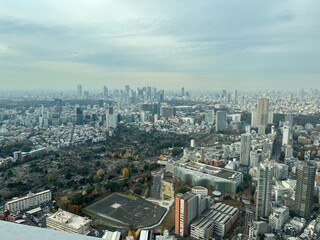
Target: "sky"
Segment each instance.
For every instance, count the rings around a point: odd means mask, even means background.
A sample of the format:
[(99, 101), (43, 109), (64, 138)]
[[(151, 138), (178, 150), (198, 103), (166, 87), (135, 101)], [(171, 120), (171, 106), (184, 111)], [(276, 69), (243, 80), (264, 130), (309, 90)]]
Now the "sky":
[(0, 0), (0, 89), (76, 89), (77, 84), (82, 84), (84, 89), (100, 89), (105, 85), (111, 88), (122, 88), (127, 84), (133, 87), (142, 86), (153, 86), (166, 89), (180, 89), (183, 85), (187, 91), (227, 89), (252, 90), (270, 89), (293, 90), (312, 87), (320, 89), (320, 0), (266, 0), (262, 1), (246, 0), (200, 0), (160, 0), (156, 1), (144, 0), (125, 0), (119, 1), (101, 0)]

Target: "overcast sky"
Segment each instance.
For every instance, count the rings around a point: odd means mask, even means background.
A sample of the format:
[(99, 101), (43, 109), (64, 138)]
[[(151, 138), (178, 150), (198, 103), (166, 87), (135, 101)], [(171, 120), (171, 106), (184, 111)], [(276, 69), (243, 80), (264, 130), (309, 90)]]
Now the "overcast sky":
[(186, 0), (176, 1), (168, 0), (146, 1), (74, 0), (0, 0), (0, 89), (42, 88), (49, 89), (76, 89), (76, 84), (82, 84), (83, 88), (98, 89), (105, 85), (111, 88), (122, 88), (126, 83), (133, 87), (149, 85), (167, 89), (184, 87), (188, 90), (199, 89), (233, 89), (246, 90), (273, 88), (294, 90), (299, 88), (320, 87), (320, 1), (282, 0), (272, 0), (258, 1), (252, 0), (190, 1)]

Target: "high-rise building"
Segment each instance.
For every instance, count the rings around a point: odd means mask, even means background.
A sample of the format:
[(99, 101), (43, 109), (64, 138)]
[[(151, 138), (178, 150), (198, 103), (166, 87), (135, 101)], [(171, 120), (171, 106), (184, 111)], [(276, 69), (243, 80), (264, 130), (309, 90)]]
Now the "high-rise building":
[(226, 127), (226, 112), (224, 111), (217, 111), (216, 114), (216, 119), (215, 123), (216, 121), (215, 129), (217, 132), (222, 131), (224, 131)]
[(162, 117), (167, 118), (168, 118), (172, 117), (176, 115), (176, 110), (175, 106), (162, 106), (161, 109), (161, 113)]
[(108, 97), (108, 89), (105, 85), (103, 88), (103, 97), (106, 98)]
[(266, 218), (270, 215), (271, 211), (271, 205), (272, 185), (271, 186), (272, 178), (272, 171), (268, 165), (269, 164), (262, 163), (259, 167), (257, 175), (258, 185), (257, 183), (257, 188), (256, 209), (256, 214), (255, 216), (257, 221), (260, 218)]
[(288, 146), (289, 144), (290, 136), (291, 128), (290, 126), (286, 126), (286, 124), (283, 128), (283, 132), (282, 145), (284, 146)]
[(185, 96), (185, 90), (183, 86), (181, 89), (181, 96)]
[(295, 212), (297, 215), (306, 219), (310, 218), (310, 215), (312, 211), (313, 199), (313, 194), (315, 179), (316, 172), (316, 168), (314, 165), (307, 161), (305, 161), (297, 167), (296, 173), (297, 177), (297, 182), (295, 196)]
[(238, 93), (236, 88), (234, 91), (234, 96), (233, 97), (235, 98), (233, 99), (235, 103), (237, 103)]
[(245, 214), (245, 227), (244, 232), (247, 237), (249, 235), (249, 231), (250, 227), (252, 224), (254, 220), (254, 209), (250, 208), (247, 208)]
[(240, 154), (240, 164), (242, 165), (249, 166), (250, 160), (251, 142), (251, 135), (250, 133), (246, 133), (241, 135), (241, 139)]
[(175, 201), (175, 232), (177, 235), (184, 236), (188, 234), (191, 221), (195, 219), (197, 217), (198, 213), (198, 199), (197, 195), (188, 192), (184, 194), (177, 194)]
[(252, 116), (255, 115), (255, 119), (252, 119), (252, 127), (256, 127), (260, 128), (260, 133), (263, 134), (261, 131), (263, 128), (264, 130), (265, 131), (267, 124), (272, 122), (273, 121), (273, 117), (268, 115), (273, 115), (271, 111), (269, 111), (269, 99), (266, 98), (262, 98), (258, 100), (258, 103), (256, 111), (253, 111)]
[(175, 201), (175, 233), (181, 236), (185, 236), (189, 234), (190, 225), (192, 221), (201, 216), (202, 213), (208, 209), (210, 200), (210, 196), (207, 195), (208, 191), (203, 187), (196, 186), (192, 189), (192, 193), (188, 192), (184, 194), (177, 194)]
[(77, 91), (78, 97), (82, 97), (82, 85), (79, 84), (77, 87)]

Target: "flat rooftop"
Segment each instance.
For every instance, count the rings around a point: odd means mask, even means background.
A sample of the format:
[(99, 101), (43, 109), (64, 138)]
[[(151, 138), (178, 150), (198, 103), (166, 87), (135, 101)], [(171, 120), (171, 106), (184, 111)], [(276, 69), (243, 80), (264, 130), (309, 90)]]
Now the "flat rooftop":
[(77, 229), (78, 229), (84, 225), (85, 225), (90, 222), (91, 222), (91, 220), (77, 215), (71, 213), (60, 209), (55, 213), (47, 218), (57, 223), (66, 225), (72, 228)]
[(165, 208), (143, 199), (118, 193), (115, 193), (89, 206), (86, 209), (97, 214), (100, 217), (115, 224), (119, 224), (121, 226), (128, 226), (132, 225), (135, 227), (149, 227), (154, 225), (158, 223), (166, 212)]
[(237, 178), (243, 174), (240, 172), (234, 171), (229, 169), (221, 168), (209, 165), (198, 163), (184, 163), (179, 166), (185, 167), (184, 168), (202, 173), (209, 174), (209, 175), (224, 179), (231, 181)]
[(1, 239), (28, 240), (26, 239), (39, 240), (67, 240), (93, 240), (98, 238), (81, 235), (70, 233), (43, 228), (29, 226), (2, 221), (0, 221), (0, 233)]

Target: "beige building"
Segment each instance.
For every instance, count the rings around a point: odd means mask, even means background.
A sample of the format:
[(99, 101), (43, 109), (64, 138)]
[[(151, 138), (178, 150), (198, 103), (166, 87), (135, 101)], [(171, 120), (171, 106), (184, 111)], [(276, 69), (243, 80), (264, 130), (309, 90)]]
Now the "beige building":
[(47, 218), (47, 228), (48, 228), (56, 230), (85, 235), (89, 234), (91, 230), (91, 220), (71, 213), (63, 210), (59, 209), (56, 213), (48, 217)]
[(41, 192), (35, 193), (29, 193), (24, 197), (20, 198), (16, 198), (12, 200), (7, 202), (5, 205), (5, 209), (10, 211), (14, 213), (32, 208), (51, 201), (52, 199), (51, 191), (50, 190), (46, 190)]

